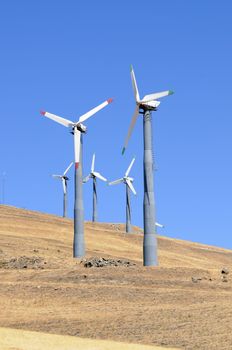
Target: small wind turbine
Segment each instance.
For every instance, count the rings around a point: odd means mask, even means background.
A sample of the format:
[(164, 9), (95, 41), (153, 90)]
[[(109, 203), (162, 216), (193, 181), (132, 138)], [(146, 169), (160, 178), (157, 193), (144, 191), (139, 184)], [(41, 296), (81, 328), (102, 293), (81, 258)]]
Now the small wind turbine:
[(115, 185), (120, 183), (124, 183), (126, 186), (126, 232), (129, 233), (131, 232), (131, 214), (130, 195), (130, 191), (132, 191), (135, 196), (136, 194), (136, 192), (132, 184), (134, 179), (131, 177), (129, 177), (129, 174), (135, 160), (135, 158), (133, 158), (126, 172), (125, 173), (124, 177), (114, 181), (110, 182), (109, 185)]
[(97, 221), (97, 178), (103, 181), (107, 181), (107, 179), (103, 177), (100, 173), (95, 171), (95, 154), (93, 154), (93, 155), (90, 174), (83, 179), (83, 183), (86, 183), (91, 177), (93, 180), (93, 208), (92, 221), (95, 222)]
[(143, 205), (144, 227), (143, 254), (143, 262), (144, 266), (154, 266), (158, 265), (157, 254), (157, 246), (156, 229), (154, 189), (154, 184), (153, 171), (154, 167), (153, 160), (152, 134), (151, 117), (151, 112), (156, 111), (161, 102), (157, 99), (173, 94), (173, 92), (169, 90), (152, 94), (146, 95), (141, 99), (139, 93), (134, 72), (131, 65), (131, 74), (132, 84), (134, 92), (136, 104), (135, 110), (131, 122), (125, 141), (122, 153), (124, 153), (140, 112), (143, 116), (143, 127), (144, 149), (144, 198)]
[(73, 253), (73, 257), (83, 257), (85, 254), (84, 226), (84, 211), (83, 207), (82, 184), (82, 133), (86, 133), (87, 127), (84, 125), (82, 123), (99, 111), (105, 107), (113, 101), (112, 99), (109, 99), (104, 102), (81, 116), (77, 122), (71, 121), (58, 116), (47, 112), (41, 111), (41, 114), (48, 118), (53, 120), (58, 123), (70, 129), (70, 133), (74, 135), (75, 174), (75, 192), (74, 215), (74, 230)]
[(59, 179), (62, 181), (63, 191), (63, 217), (67, 217), (67, 182), (69, 179), (66, 175), (73, 164), (73, 161), (67, 168), (64, 172), (63, 175), (52, 175), (54, 178)]

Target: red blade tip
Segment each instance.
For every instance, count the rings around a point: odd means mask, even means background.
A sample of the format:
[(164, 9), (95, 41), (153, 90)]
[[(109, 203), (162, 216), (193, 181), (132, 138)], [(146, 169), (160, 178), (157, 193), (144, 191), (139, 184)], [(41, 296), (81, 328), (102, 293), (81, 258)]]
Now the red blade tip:
[(79, 163), (75, 163), (75, 169), (78, 169)]
[(113, 102), (113, 98), (110, 98), (107, 100), (108, 104), (109, 104)]
[(46, 112), (41, 110), (40, 113), (40, 114), (44, 116)]

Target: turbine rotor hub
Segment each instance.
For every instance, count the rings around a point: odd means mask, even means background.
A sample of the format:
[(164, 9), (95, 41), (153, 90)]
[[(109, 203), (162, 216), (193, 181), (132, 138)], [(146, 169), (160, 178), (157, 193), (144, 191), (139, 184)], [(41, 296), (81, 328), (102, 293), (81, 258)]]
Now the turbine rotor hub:
[(86, 133), (87, 131), (87, 127), (81, 123), (79, 123), (73, 126), (73, 131), (75, 128), (82, 133)]

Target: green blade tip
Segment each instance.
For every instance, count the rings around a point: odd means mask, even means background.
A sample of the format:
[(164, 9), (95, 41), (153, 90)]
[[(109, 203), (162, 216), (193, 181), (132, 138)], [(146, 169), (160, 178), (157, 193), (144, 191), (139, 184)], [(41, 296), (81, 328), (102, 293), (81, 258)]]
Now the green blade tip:
[(125, 147), (123, 147), (122, 152), (122, 156), (125, 152)]
[(169, 95), (175, 94), (174, 93), (174, 91), (170, 90), (169, 91)]
[(131, 63), (130, 68), (131, 73), (133, 71), (133, 67)]

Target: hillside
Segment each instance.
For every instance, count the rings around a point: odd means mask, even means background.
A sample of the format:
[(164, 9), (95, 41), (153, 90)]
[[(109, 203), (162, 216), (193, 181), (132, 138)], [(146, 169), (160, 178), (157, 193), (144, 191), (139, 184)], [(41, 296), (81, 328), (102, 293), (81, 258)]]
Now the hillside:
[(87, 257), (98, 257), (128, 259), (137, 265), (129, 267), (116, 267), (86, 268), (77, 260), (72, 259), (72, 241), (73, 237), (72, 220), (7, 206), (0, 206), (0, 327), (5, 327), (90, 338), (103, 339), (152, 345), (170, 346), (183, 349), (232, 349), (231, 321), (232, 311), (231, 299), (232, 295), (232, 277), (228, 274), (222, 274), (221, 270), (225, 267), (230, 270), (232, 265), (232, 251), (189, 242), (162, 237), (158, 237), (159, 251), (159, 268), (146, 268), (142, 266), (142, 235), (139, 228), (135, 228), (135, 234), (127, 235), (123, 230), (124, 226), (119, 224), (86, 223), (85, 228), (86, 235)]

